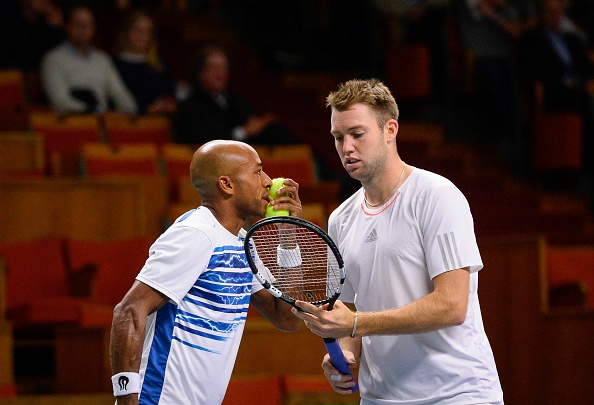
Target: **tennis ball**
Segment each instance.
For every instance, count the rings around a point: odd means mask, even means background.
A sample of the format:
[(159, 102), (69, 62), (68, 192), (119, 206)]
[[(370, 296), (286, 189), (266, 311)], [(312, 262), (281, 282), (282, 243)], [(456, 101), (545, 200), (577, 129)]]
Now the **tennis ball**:
[[(269, 197), (271, 201), (281, 196), (277, 194), (277, 190), (284, 186), (284, 178), (276, 178), (272, 180), (272, 184), (269, 190)], [(283, 209), (275, 210), (272, 205), (268, 204), (266, 208), (266, 217), (277, 216), (289, 216), (290, 213), (288, 209)], [(285, 195), (287, 194), (282, 194)]]

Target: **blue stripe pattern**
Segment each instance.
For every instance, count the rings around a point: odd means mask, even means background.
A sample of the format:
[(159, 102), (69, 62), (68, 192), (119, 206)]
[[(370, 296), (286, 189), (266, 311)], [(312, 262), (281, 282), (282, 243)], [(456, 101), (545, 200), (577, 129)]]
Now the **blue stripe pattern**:
[(147, 366), (139, 399), (139, 405), (157, 405), (162, 391), (166, 365), (171, 346), (176, 308), (175, 305), (169, 302), (160, 309), (158, 311), (156, 315), (156, 326)]

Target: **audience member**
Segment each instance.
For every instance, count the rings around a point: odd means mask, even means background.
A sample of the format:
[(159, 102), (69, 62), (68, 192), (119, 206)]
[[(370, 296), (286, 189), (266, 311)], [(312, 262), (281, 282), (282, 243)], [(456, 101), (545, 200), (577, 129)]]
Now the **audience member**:
[(154, 35), (154, 22), (150, 15), (143, 11), (132, 11), (125, 19), (117, 38), (115, 64), (127, 88), (132, 92), (141, 114), (149, 113), (170, 114), (176, 111), (175, 88), (173, 78), (168, 68), (159, 56), (157, 45)]
[(275, 120), (274, 114), (255, 115), (246, 99), (228, 90), (229, 72), (229, 62), (227, 54), (221, 47), (214, 45), (206, 45), (199, 50), (190, 74), (192, 89), (188, 97), (179, 103), (175, 129), (176, 142), (191, 144), (201, 144), (214, 139), (231, 139), (244, 141), (250, 144), (287, 144), (298, 143), (293, 135)]
[(472, 55), (474, 93), (473, 106), (477, 107), (477, 115), (481, 117), (479, 132), (482, 138), (477, 140), (496, 144), (501, 155), (509, 160), (516, 170), (525, 170), (520, 166), (524, 160), (522, 124), (520, 118), (520, 97), (518, 88), (514, 52), (516, 42), (520, 35), (535, 22), (534, 11), (526, 0), (461, 0), (457, 10), (457, 18), (462, 44)]
[(542, 107), (544, 112), (566, 112), (577, 113), (582, 117), (583, 127), (583, 162), (586, 175), (591, 178), (594, 171), (594, 166), (591, 162), (594, 155), (594, 103), (588, 87), (594, 77), (594, 65), (588, 56), (588, 49), (579, 35), (569, 30), (562, 30), (562, 23), (565, 15), (567, 4), (566, 0), (545, 0), (540, 4), (539, 15), (540, 19), (538, 25), (523, 36), (518, 46), (518, 61), (522, 78), (529, 83), (537, 82), (542, 85), (543, 92)]
[(95, 22), (93, 12), (89, 8), (82, 6), (74, 6), (67, 15), (68, 19), (66, 23), (67, 41), (47, 53), (43, 59), (41, 69), (42, 80), (46, 94), (52, 106), (60, 113), (102, 113), (111, 108), (111, 102), (115, 109), (129, 113), (137, 113), (137, 107), (133, 97), (124, 84), (110, 57), (104, 52), (93, 47), (92, 42), (95, 31)]
[(16, 68), (25, 71), (35, 71), (39, 69), (41, 59), (45, 53), (56, 46), (64, 40), (63, 17), (61, 9), (51, 0), (17, 0), (13, 1), (5, 0), (6, 2), (0, 11), (0, 68)]

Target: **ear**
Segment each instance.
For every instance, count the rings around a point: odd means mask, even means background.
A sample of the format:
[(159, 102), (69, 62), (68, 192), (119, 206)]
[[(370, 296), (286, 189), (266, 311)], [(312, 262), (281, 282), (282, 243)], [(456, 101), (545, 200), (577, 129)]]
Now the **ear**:
[(384, 127), (384, 135), (386, 136), (386, 140), (390, 143), (395, 142), (395, 141), (398, 131), (399, 126), (397, 121), (393, 119), (389, 119), (386, 123)]
[(218, 184), (220, 188), (223, 193), (229, 195), (233, 195), (235, 192), (235, 187), (231, 177), (227, 176), (220, 176), (218, 180)]

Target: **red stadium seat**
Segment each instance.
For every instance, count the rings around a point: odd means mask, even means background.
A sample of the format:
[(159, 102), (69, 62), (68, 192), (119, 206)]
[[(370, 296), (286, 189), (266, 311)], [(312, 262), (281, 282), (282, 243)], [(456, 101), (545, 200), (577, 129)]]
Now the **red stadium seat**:
[(159, 156), (157, 146), (151, 143), (135, 144), (124, 144), (116, 146), (102, 143), (85, 143), (81, 149), (81, 155), (85, 174), (90, 177), (121, 176), (156, 176), (160, 175), (160, 171)]
[(171, 142), (171, 128), (169, 119), (165, 116), (154, 115), (136, 116), (115, 112), (109, 112), (104, 115), (103, 120), (107, 141), (111, 144), (150, 143), (154, 143), (160, 148), (164, 145)]
[(45, 146), (47, 163), (48, 167), (53, 174), (62, 175), (80, 175), (79, 163), (81, 147), (84, 143), (93, 142), (101, 142), (102, 138), (99, 118), (91, 114), (59, 116), (56, 112), (32, 112), (29, 118), (31, 129), (43, 137)]
[(71, 295), (67, 271), (63, 258), (63, 245), (61, 240), (56, 238), (37, 240), (13, 242), (0, 242), (0, 255), (5, 259), (8, 269), (7, 273), (6, 294), (8, 318), (16, 325), (35, 323), (75, 323), (78, 318), (78, 307), (81, 300)]

